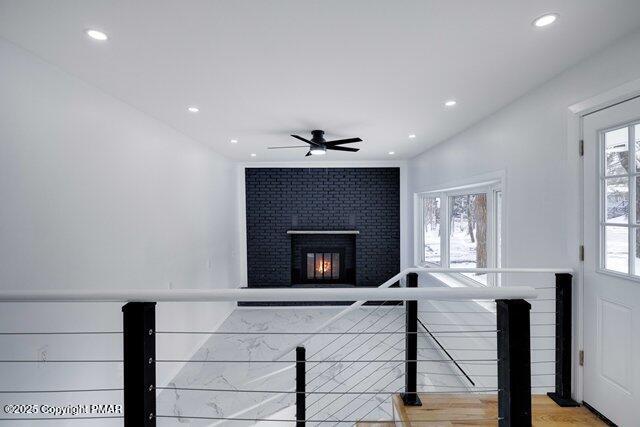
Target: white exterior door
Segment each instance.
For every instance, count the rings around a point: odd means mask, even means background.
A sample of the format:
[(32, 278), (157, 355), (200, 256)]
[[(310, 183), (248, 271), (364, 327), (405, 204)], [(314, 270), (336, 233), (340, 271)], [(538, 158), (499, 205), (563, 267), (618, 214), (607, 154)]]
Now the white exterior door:
[(583, 400), (615, 423), (622, 426), (640, 426), (640, 300), (640, 99), (637, 98), (586, 116), (583, 120), (584, 158), (584, 244), (585, 248), (584, 271), (584, 380)]

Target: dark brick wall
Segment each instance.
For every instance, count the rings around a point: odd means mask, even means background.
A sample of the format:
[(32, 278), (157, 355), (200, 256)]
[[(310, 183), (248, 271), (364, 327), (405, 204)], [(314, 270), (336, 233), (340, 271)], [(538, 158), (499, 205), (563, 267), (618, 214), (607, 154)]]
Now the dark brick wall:
[(326, 230), (356, 229), (361, 232), (356, 238), (356, 286), (377, 286), (398, 272), (400, 268), (400, 168), (247, 168), (245, 172), (246, 190), (247, 257), (249, 287), (289, 285), (291, 281), (291, 241), (286, 232), (291, 229)]

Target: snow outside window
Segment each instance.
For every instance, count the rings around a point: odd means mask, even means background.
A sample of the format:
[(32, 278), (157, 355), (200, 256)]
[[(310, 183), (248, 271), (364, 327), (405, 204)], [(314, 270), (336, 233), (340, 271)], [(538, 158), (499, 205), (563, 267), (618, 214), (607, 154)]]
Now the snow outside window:
[[(431, 192), (416, 195), (419, 207), (418, 220), (420, 233), (419, 238), (419, 264), (427, 266), (440, 266), (454, 268), (480, 268), (499, 267), (501, 263), (502, 193), (500, 183), (492, 183), (463, 189)], [(499, 285), (498, 278), (492, 275), (473, 273), (461, 273), (467, 278), (484, 285)]]
[(441, 214), (440, 203), (441, 197), (423, 197), (422, 202), (423, 215), (424, 249), (423, 260), (436, 265), (440, 265), (441, 261), (441, 239), (440, 218)]
[[(600, 172), (599, 177), (600, 199), (600, 219), (599, 223), (600, 249), (600, 269), (606, 271), (627, 276), (640, 276), (640, 123), (634, 123), (602, 131), (600, 137)], [(628, 141), (635, 141), (631, 145)]]

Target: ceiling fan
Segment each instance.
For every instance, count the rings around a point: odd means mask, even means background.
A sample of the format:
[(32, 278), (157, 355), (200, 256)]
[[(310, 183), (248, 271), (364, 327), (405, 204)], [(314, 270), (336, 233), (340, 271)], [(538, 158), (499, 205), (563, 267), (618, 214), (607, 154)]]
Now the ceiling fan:
[(309, 148), (309, 150), (305, 157), (312, 155), (325, 155), (327, 150), (354, 152), (360, 151), (356, 148), (342, 147), (340, 145), (358, 142), (362, 142), (362, 138), (352, 138), (330, 141), (326, 141), (323, 136), (325, 132), (322, 130), (311, 130), (312, 138), (309, 140), (297, 135), (291, 135), (291, 136), (308, 144), (304, 146), (294, 146), (272, 147), (268, 147), (268, 149)]

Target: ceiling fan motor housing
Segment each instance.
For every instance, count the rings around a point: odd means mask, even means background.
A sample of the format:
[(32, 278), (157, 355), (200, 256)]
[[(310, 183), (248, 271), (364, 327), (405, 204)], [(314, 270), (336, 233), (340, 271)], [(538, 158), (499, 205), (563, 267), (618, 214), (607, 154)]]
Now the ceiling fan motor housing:
[(321, 130), (314, 130), (312, 131), (311, 132), (312, 136), (311, 141), (317, 143), (322, 144), (326, 142), (323, 136), (325, 131)]

